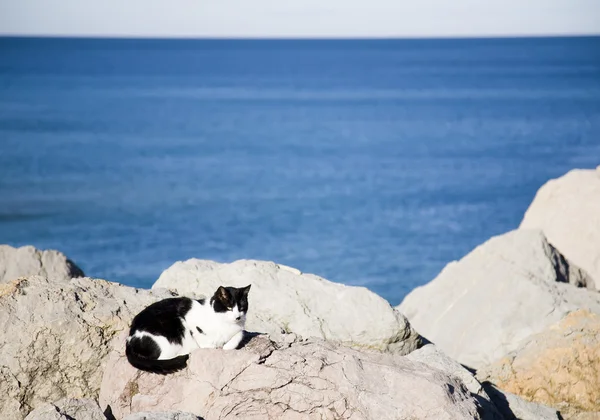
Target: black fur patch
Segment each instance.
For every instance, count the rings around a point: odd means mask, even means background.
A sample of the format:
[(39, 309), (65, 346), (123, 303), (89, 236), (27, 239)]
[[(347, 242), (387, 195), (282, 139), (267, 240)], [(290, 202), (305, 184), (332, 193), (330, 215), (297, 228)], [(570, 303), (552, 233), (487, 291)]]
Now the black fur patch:
[(220, 286), (211, 299), (210, 302), (215, 312), (226, 312), (232, 309), (236, 304), (241, 312), (247, 312), (248, 306), (247, 298), (250, 287), (250, 285), (243, 288), (226, 287)]
[(186, 367), (189, 355), (178, 356), (172, 359), (162, 360), (157, 360), (152, 358), (148, 358), (142, 355), (136, 353), (136, 351), (132, 348), (137, 345), (132, 343), (133, 346), (127, 343), (126, 348), (126, 356), (131, 365), (141, 370), (161, 374), (167, 374), (175, 372)]
[(132, 337), (127, 344), (132, 353), (144, 358), (151, 359), (159, 359), (161, 352), (160, 348), (153, 339), (147, 336), (141, 337)]
[(171, 343), (182, 344), (185, 329), (181, 320), (188, 313), (192, 306), (191, 299), (183, 297), (165, 299), (154, 303), (147, 307), (134, 317), (131, 326), (129, 335), (132, 336), (137, 331), (145, 331), (154, 335), (164, 336)]

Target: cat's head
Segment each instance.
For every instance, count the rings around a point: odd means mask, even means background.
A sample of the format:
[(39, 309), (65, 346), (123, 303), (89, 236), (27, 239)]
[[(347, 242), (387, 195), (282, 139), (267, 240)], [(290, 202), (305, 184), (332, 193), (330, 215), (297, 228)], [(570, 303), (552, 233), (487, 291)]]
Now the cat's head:
[(212, 307), (215, 312), (220, 313), (227, 317), (227, 319), (233, 323), (244, 325), (248, 308), (248, 295), (251, 285), (240, 288), (220, 286), (212, 297), (210, 301)]

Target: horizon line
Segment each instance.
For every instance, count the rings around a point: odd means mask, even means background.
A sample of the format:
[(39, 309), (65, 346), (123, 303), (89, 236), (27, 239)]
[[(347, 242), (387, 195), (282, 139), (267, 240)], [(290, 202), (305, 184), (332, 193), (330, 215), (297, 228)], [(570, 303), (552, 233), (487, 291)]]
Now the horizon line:
[(577, 34), (510, 34), (500, 35), (496, 34), (468, 35), (430, 35), (378, 36), (263, 36), (204, 36), (150, 35), (86, 34), (16, 34), (0, 32), (0, 38), (40, 39), (78, 39), (101, 40), (172, 40), (191, 41), (195, 40), (216, 41), (349, 41), (404, 40), (472, 40), (532, 39), (580, 38), (600, 38), (600, 33), (591, 34), (587, 33)]

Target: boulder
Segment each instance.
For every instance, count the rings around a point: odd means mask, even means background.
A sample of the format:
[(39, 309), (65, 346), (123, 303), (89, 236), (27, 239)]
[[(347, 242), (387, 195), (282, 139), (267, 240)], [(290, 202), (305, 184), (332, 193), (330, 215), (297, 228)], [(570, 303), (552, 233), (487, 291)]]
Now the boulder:
[(555, 246), (572, 262), (588, 272), (594, 280), (596, 289), (600, 291), (600, 166), (595, 170), (574, 170), (559, 178), (550, 181), (541, 187), (527, 211), (519, 228), (535, 228), (543, 230), (549, 241)]
[(54, 403), (46, 403), (41, 405), (26, 416), (25, 420), (107, 420), (96, 401), (92, 399), (77, 399), (67, 398)]
[(528, 400), (550, 405), (558, 409), (565, 415), (571, 415), (575, 413), (600, 412), (600, 315), (584, 310), (578, 310), (569, 314), (559, 322), (524, 341), (519, 348), (491, 365), (481, 369), (477, 375), (481, 380), (492, 382), (501, 389), (518, 395)]
[(394, 309), (384, 299), (365, 288), (348, 286), (332, 282), (311, 274), (302, 274), (299, 270), (270, 262), (247, 260), (240, 260), (226, 265), (210, 261), (191, 259), (184, 262), (178, 262), (163, 272), (152, 288), (171, 288), (182, 294), (211, 296), (220, 285), (241, 287), (251, 284), (252, 288), (249, 294), (249, 308), (246, 326), (248, 330), (269, 333), (273, 338), (282, 333), (294, 333), (306, 338), (313, 337), (339, 341), (348, 345), (390, 351), (402, 354), (407, 354), (421, 345), (421, 338), (411, 327), (404, 316)]
[(381, 420), (405, 418), (466, 419), (480, 419), (482, 408), (460, 380), (439, 370), (391, 353), (360, 350), (313, 338), (282, 343), (274, 343), (262, 334), (249, 339), (248, 344), (240, 350), (198, 349), (190, 355), (187, 368), (174, 374), (164, 376), (140, 371), (130, 366), (122, 352), (123, 342), (117, 343), (107, 362), (100, 395), (100, 407), (110, 409), (116, 418), (122, 418), (136, 412), (172, 410), (177, 409), (196, 414), (207, 420), (243, 418), (256, 420), (263, 419), (376, 419)]
[(0, 284), (15, 280), (20, 277), (25, 277), (35, 275), (41, 275), (57, 281), (67, 281), (72, 278), (85, 276), (83, 271), (78, 267), (63, 254), (54, 250), (39, 250), (31, 246), (24, 246), (19, 248), (15, 248), (8, 245), (0, 245)]
[(488, 365), (518, 347), (521, 340), (541, 331), (551, 324), (559, 320), (570, 311), (580, 308), (588, 308), (593, 312), (600, 313), (600, 293), (586, 289), (591, 280), (587, 274), (565, 259), (546, 239), (540, 230), (517, 230), (493, 238), (478, 247), (458, 262), (449, 263), (433, 281), (412, 291), (397, 308), (408, 317), (415, 329), (437, 345), (444, 353), (473, 369)]
[(98, 398), (104, 361), (110, 350), (109, 342), (117, 333), (128, 329), (132, 317), (144, 307), (167, 295), (156, 292), (139, 290), (99, 279), (79, 278), (66, 282), (57, 282), (41, 276), (16, 279), (4, 285), (0, 291), (0, 418), (21, 419), (41, 404), (66, 398)]

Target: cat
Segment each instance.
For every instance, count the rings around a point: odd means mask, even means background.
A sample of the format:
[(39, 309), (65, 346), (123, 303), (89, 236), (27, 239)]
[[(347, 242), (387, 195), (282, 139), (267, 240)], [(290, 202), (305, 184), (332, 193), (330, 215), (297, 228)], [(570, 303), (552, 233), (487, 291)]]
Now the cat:
[(168, 298), (151, 304), (133, 318), (126, 344), (126, 355), (130, 364), (141, 370), (163, 374), (173, 373), (186, 367), (189, 353), (198, 348), (222, 348), (226, 350), (236, 349), (243, 339), (246, 316), (248, 308), (248, 295), (251, 285), (241, 288), (220, 286), (209, 301), (202, 299), (195, 300), (185, 297)]

